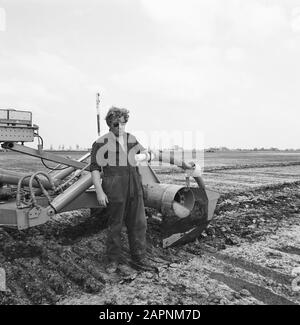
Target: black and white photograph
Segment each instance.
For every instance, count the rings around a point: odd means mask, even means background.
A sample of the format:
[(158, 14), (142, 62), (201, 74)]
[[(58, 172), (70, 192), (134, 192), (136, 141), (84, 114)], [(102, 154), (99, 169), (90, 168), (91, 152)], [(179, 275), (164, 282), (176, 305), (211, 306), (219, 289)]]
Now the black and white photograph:
[(142, 320), (194, 320), (210, 320), (207, 305), (221, 306), (300, 305), (300, 0), (0, 0), (0, 311), (15, 305), (39, 306), (44, 305), (79, 306), (93, 306), (96, 320), (116, 320), (126, 323)]

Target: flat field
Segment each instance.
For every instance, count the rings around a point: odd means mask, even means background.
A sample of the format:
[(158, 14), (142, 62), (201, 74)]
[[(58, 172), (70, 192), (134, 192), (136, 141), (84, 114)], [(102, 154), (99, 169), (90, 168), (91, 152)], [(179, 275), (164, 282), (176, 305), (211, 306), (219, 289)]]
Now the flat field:
[[(180, 247), (162, 249), (160, 239), (160, 224), (155, 212), (147, 208), (148, 224), (148, 247), (147, 256), (157, 271), (153, 272), (132, 271), (129, 275), (118, 272), (112, 276), (105, 273), (105, 242), (106, 230), (100, 215), (90, 215), (88, 209), (60, 214), (44, 225), (23, 231), (8, 229), (0, 229), (0, 266), (6, 270), (8, 291), (0, 293), (0, 304), (204, 304), (300, 304), (300, 298), (295, 271), (300, 264), (300, 153), (280, 152), (226, 152), (224, 153), (206, 153), (203, 177), (208, 188), (215, 190), (221, 194), (215, 213), (215, 217), (209, 226), (196, 241)], [(0, 153), (0, 168), (21, 171), (46, 170), (38, 159), (22, 156), (12, 153)], [(184, 184), (185, 178), (180, 168), (165, 166), (153, 166), (161, 182)], [(124, 263), (130, 268), (127, 240), (125, 231), (123, 237), (124, 247), (122, 255)], [(77, 158), (73, 153), (61, 153)], [(187, 161), (191, 160), (188, 152), (186, 156)]]

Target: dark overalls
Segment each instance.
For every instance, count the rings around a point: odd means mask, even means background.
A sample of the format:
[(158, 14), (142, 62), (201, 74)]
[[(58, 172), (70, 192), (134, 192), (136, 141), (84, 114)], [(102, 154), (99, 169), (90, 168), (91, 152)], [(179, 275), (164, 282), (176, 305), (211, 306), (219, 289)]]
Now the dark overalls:
[(106, 210), (108, 214), (108, 225), (107, 250), (108, 258), (112, 261), (118, 261), (121, 253), (121, 233), (123, 221), (127, 228), (130, 249), (133, 259), (139, 259), (144, 257), (146, 249), (146, 230), (147, 226), (145, 214), (141, 176), (135, 162), (134, 156), (141, 151), (145, 150), (131, 134), (127, 133), (124, 134), (124, 139), (125, 151), (111, 132), (99, 138), (93, 145), (91, 155), (91, 170), (100, 170), (102, 167), (102, 187), (109, 200)]

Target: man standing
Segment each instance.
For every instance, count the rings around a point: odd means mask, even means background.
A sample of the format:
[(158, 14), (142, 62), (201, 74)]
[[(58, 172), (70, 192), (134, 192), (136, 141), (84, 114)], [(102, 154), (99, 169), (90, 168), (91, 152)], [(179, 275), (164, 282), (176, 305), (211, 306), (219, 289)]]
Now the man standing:
[(108, 112), (106, 118), (106, 122), (109, 127), (109, 132), (102, 136), (95, 142), (93, 143), (91, 155), (91, 169), (93, 182), (95, 187), (98, 201), (100, 205), (106, 208), (109, 217), (108, 222), (107, 253), (109, 263), (107, 267), (107, 272), (112, 273), (116, 271), (120, 262), (121, 248), (121, 232), (124, 221), (127, 229), (130, 251), (135, 266), (147, 267), (147, 261), (145, 260), (146, 246), (146, 230), (147, 226), (145, 214), (141, 176), (138, 170), (135, 156), (147, 150), (129, 133), (125, 132), (125, 126), (129, 117), (129, 110), (112, 107)]

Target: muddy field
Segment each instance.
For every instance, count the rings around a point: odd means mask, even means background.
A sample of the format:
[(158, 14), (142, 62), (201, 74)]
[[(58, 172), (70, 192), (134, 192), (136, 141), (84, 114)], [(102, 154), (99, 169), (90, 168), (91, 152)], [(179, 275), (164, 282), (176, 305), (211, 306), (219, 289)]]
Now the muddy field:
[[(300, 153), (233, 153), (217, 154), (211, 153), (206, 155), (204, 178), (208, 188), (215, 190), (221, 194), (216, 210), (215, 217), (207, 229), (195, 242), (179, 247), (163, 249), (161, 244), (160, 223), (155, 211), (147, 209), (148, 223), (148, 257), (154, 267), (155, 272), (147, 272), (131, 270), (130, 274), (119, 272), (112, 276), (105, 273), (105, 240), (106, 232), (104, 219), (96, 214), (91, 215), (89, 210), (76, 211), (57, 215), (50, 223), (21, 232), (9, 229), (0, 229), (0, 266), (6, 270), (8, 291), (0, 293), (0, 304), (198, 304), (300, 304), (300, 292), (297, 288), (295, 269), (300, 266)], [(22, 157), (22, 161), (14, 154), (7, 155), (0, 153), (1, 168), (11, 168), (17, 170), (42, 168), (36, 159)], [(184, 176), (178, 168), (154, 167), (162, 182), (184, 183)], [(123, 234), (124, 248), (122, 256), (124, 264), (130, 269), (130, 260), (125, 230)]]

